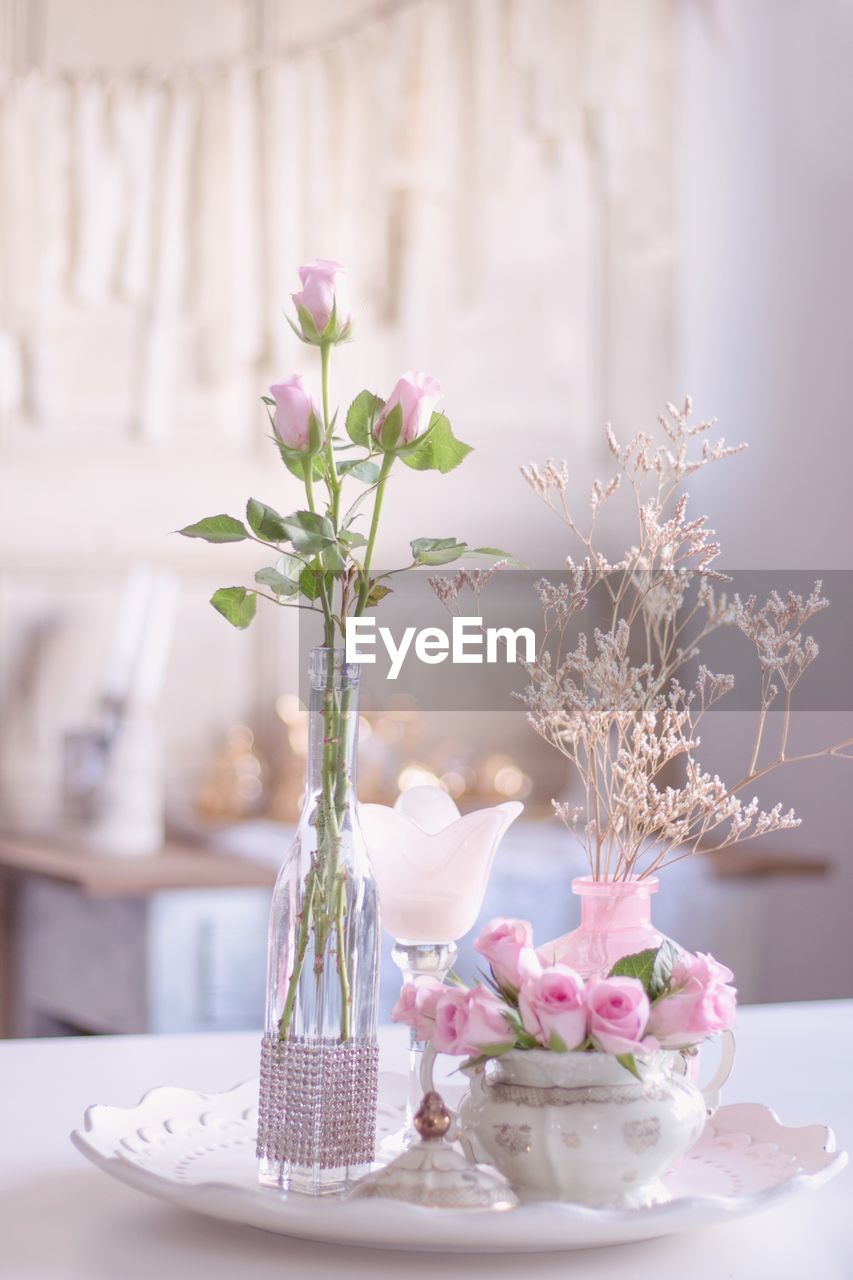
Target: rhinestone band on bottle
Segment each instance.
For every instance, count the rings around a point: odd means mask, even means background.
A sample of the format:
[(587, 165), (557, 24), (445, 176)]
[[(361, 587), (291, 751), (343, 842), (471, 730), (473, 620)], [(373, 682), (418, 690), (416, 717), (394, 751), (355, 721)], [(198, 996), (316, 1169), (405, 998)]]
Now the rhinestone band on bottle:
[(340, 1168), (368, 1164), (374, 1159), (377, 1104), (379, 1055), (377, 1043), (364, 1040), (307, 1039), (296, 1035), (283, 1042), (272, 1033), (262, 1038), (257, 1148), (257, 1157), (285, 1162), (298, 1167)]

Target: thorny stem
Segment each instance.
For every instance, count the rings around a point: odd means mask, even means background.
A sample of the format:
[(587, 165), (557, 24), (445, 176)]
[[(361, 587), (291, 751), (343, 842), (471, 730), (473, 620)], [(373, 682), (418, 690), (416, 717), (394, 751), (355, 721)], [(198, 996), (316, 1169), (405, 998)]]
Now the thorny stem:
[[(328, 940), (334, 929), (337, 972), (341, 995), (340, 1039), (345, 1042), (351, 1035), (351, 994), (346, 954), (347, 877), (339, 862), (350, 778), (346, 775), (352, 690), (344, 687), (338, 700), (335, 687), (335, 615), (325, 576), (319, 575), (319, 597), (324, 618), (324, 642), (327, 649), (327, 675), (322, 707), (322, 734), (321, 793), (318, 812), (317, 845), (307, 876), (295, 956), (279, 1027), (280, 1039), (286, 1039), (291, 1029), (297, 994), (305, 963), (311, 932), (314, 938), (314, 970), (317, 983), (321, 983)], [(335, 463), (329, 408), (329, 376), (331, 344), (321, 345), (322, 406), (326, 460), (325, 481), (329, 496), (329, 516), (337, 535), (342, 484)], [(317, 512), (310, 463), (303, 474), (309, 511)], [(345, 580), (341, 578), (341, 618), (345, 610)]]
[(286, 1039), (290, 1028), (301, 973), (307, 951), (311, 927), (312, 910), (315, 887), (315, 870), (312, 865), (306, 878), (306, 884), (297, 942), (296, 954), (293, 971), (289, 983), (284, 1006), (279, 1023), (279, 1035), (282, 1040)]
[(322, 404), (326, 457), (326, 480), (330, 497), (331, 519), (336, 531), (338, 527), (341, 484), (335, 462), (329, 411), (329, 373), (331, 354), (331, 344), (325, 342), (321, 347), (321, 370)]
[(382, 462), (374, 500), (371, 523), (363, 561), (362, 578), (360, 587), (356, 612), (359, 616), (363, 613), (369, 593), (369, 575), (387, 478), (393, 465), (394, 457), (392, 453), (385, 453)]

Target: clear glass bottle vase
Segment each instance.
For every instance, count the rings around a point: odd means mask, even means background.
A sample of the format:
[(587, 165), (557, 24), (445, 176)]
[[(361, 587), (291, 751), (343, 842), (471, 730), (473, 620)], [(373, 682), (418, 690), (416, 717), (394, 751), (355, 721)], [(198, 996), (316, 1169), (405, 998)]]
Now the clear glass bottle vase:
[(309, 745), (305, 798), (295, 838), (276, 881), (270, 919), (265, 1032), (262, 1043), (258, 1136), (259, 1177), (263, 1184), (315, 1195), (343, 1192), (374, 1158), (378, 1079), (377, 1007), (380, 958), (380, 925), (378, 896), (359, 823), (355, 787), (358, 717), (358, 666), (345, 664), (343, 649), (315, 648), (311, 652)]

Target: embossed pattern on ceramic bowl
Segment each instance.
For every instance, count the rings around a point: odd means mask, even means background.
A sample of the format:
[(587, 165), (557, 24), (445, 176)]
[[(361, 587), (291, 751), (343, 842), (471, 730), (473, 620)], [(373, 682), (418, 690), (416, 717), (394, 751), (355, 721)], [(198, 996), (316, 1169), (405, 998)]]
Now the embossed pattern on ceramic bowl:
[[(565, 1202), (525, 1204), (502, 1212), (429, 1208), (385, 1201), (347, 1201), (281, 1192), (258, 1185), (255, 1152), (258, 1080), (251, 1080), (224, 1094), (206, 1095), (173, 1086), (151, 1090), (136, 1107), (91, 1106), (71, 1140), (99, 1168), (130, 1186), (194, 1212), (295, 1237), (350, 1245), (432, 1251), (525, 1253), (586, 1248), (655, 1238), (762, 1210), (795, 1193), (818, 1187), (845, 1167), (847, 1154), (836, 1151), (832, 1132), (820, 1125), (786, 1129), (768, 1108), (753, 1103), (720, 1107), (695, 1146), (666, 1178), (671, 1201), (644, 1209), (602, 1210)], [(402, 1076), (386, 1072), (380, 1076), (379, 1138), (399, 1127), (405, 1102), (407, 1080)], [(447, 1101), (456, 1102), (451, 1089), (443, 1089)]]
[(471, 1075), (471, 1090), (460, 1107), (459, 1126), (476, 1157), (494, 1163), (523, 1198), (564, 1199), (600, 1207), (621, 1208), (642, 1207), (666, 1201), (671, 1197), (661, 1178), (695, 1142), (704, 1128), (706, 1109), (700, 1090), (674, 1070), (680, 1055), (660, 1052), (639, 1067), (643, 1079), (638, 1080), (611, 1056), (595, 1053), (556, 1053), (534, 1050), (511, 1052), (487, 1064), (485, 1071)]

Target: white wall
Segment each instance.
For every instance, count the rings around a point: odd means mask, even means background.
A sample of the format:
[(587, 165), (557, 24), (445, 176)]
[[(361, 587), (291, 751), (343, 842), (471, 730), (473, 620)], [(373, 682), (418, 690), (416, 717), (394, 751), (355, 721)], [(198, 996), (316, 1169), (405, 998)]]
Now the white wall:
[[(580, 486), (595, 468), (603, 418), (647, 415), (669, 394), (673, 328), (673, 0), (509, 0), (443, 0), (403, 4), (358, 31), (358, 14), (376, 9), (365, 0), (12, 0), (0, 0), (0, 74), (9, 73), (0, 102), (0, 159), (15, 181), (0, 181), (0, 704), (6, 706), (2, 768), (7, 796), (40, 804), (55, 787), (59, 730), (88, 713), (124, 568), (138, 557), (178, 569), (186, 588), (164, 712), (173, 792), (190, 794), (217, 731), (243, 718), (269, 728), (274, 697), (296, 683), (285, 627), (267, 613), (249, 636), (235, 635), (204, 603), (213, 586), (249, 581), (258, 561), (244, 548), (209, 548), (167, 536), (169, 531), (216, 510), (238, 512), (250, 493), (287, 511), (299, 501), (298, 487), (273, 454), (258, 398), (271, 380), (309, 363), (282, 317), (299, 261), (336, 255), (350, 262), (359, 315), (358, 340), (335, 357), (342, 403), (364, 385), (388, 389), (404, 368), (427, 368), (440, 376), (454, 427), (477, 451), (455, 475), (395, 479), (377, 556), (398, 564), (410, 537), (451, 535), (507, 547), (534, 565), (563, 557), (552, 520), (518, 477), (519, 463), (550, 454), (569, 456)], [(161, 176), (144, 188), (160, 248), (151, 280), (135, 281), (142, 302), (115, 288), (113, 248), (121, 255), (129, 150), (115, 144), (120, 125), (144, 140), (139, 94), (158, 94), (163, 71), (167, 128), (156, 134)], [(27, 619), (57, 617), (30, 701), (8, 713)], [(182, 107), (198, 113), (182, 163), (168, 167)], [(55, 92), (52, 117), (42, 115), (44, 89)], [(81, 235), (91, 268), (80, 280)], [(158, 411), (144, 412), (154, 388)]]
[[(734, 7), (731, 44), (709, 37), (706, 5), (684, 5), (682, 152), (683, 227), (681, 385), (692, 391), (700, 413), (716, 415), (727, 439), (750, 441), (748, 454), (697, 477), (692, 496), (721, 536), (726, 568), (813, 569), (853, 568), (853, 523), (849, 514), (853, 467), (853, 256), (849, 247), (853, 215), (853, 7), (844, 0), (751, 0)], [(776, 999), (853, 992), (853, 934), (848, 927), (853, 888), (853, 764), (835, 760), (800, 766), (776, 775), (767, 793), (795, 806), (804, 820), (801, 829), (770, 840), (774, 848), (826, 858), (834, 869), (829, 877), (769, 884), (764, 902), (777, 932), (766, 981)], [(705, 759), (723, 772), (747, 757), (754, 724), (747, 715), (719, 712), (705, 736)], [(795, 742), (814, 748), (853, 734), (853, 713), (803, 714), (795, 724)]]

